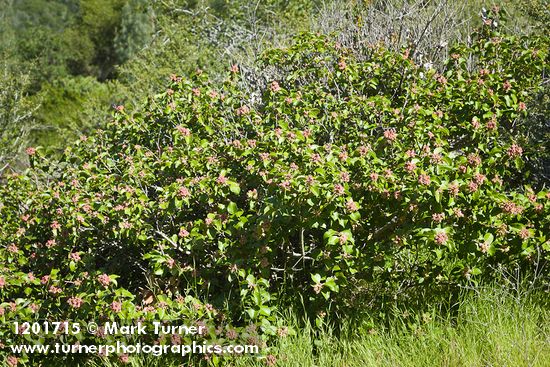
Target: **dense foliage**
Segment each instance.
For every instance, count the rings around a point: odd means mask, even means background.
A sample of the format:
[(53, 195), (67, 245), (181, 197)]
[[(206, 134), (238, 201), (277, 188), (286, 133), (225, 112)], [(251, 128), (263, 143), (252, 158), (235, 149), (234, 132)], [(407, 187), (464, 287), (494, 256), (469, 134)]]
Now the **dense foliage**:
[[(6, 261), (0, 271), (1, 317), (5, 326), (13, 320), (62, 319), (82, 321), (117, 319), (171, 320), (184, 319), (211, 325), (207, 338), (224, 344), (236, 338), (262, 345), (262, 338), (287, 332), (276, 317), (277, 307), (300, 304), (317, 319), (352, 308), (368, 311), (393, 300), (412, 302), (418, 297), (454, 293), (459, 286), (491, 278), (496, 267), (544, 268), (550, 249), (550, 191), (529, 186), (525, 160), (534, 156), (520, 118), (528, 112), (529, 96), (537, 92), (548, 61), (548, 38), (500, 35), (490, 18), (475, 35), (471, 45), (455, 44), (442, 71), (420, 66), (411, 61), (408, 48), (395, 53), (380, 46), (369, 46), (367, 59), (358, 59), (350, 50), (322, 35), (302, 34), (287, 48), (270, 50), (261, 61), (277, 78), (266, 85), (260, 96), (249, 93), (237, 65), (233, 65), (224, 83), (212, 83), (200, 69), (189, 79), (173, 75), (167, 89), (149, 100), (145, 108), (134, 114), (118, 105), (111, 123), (68, 148), (59, 162), (46, 158), (39, 149), (27, 148), (31, 167), (26, 173), (5, 176), (0, 193), (0, 257)], [(5, 344), (16, 341), (10, 330), (1, 331)]]
[[(354, 52), (361, 52), (365, 43), (384, 42), (389, 49), (396, 49), (406, 42), (414, 46), (410, 56), (414, 61), (430, 62), (439, 67), (449, 44), (456, 40), (466, 40), (471, 28), (478, 20), (479, 11), (485, 4), (479, 0), (470, 0), (452, 3), (446, 0), (429, 1), (413, 0), (298, 0), (288, 1), (272, 0), (259, 2), (206, 0), (115, 0), (2, 0), (0, 18), (0, 50), (9, 49), (9, 59), (16, 68), (4, 69), (0, 78), (7, 80), (25, 75), (29, 81), (15, 91), (21, 96), (26, 96), (25, 108), (31, 110), (27, 119), (0, 125), (0, 132), (6, 136), (26, 132), (19, 140), (48, 148), (48, 154), (59, 154), (68, 142), (104, 122), (110, 105), (123, 103), (138, 108), (146, 97), (155, 93), (166, 81), (166, 74), (186, 75), (198, 67), (208, 70), (211, 77), (217, 79), (230, 62), (238, 62), (243, 71), (256, 67), (254, 60), (259, 52), (272, 45), (287, 44), (296, 31), (309, 30), (326, 34), (337, 33), (340, 40), (352, 41)], [(544, 0), (502, 0), (509, 15), (508, 27), (518, 34), (547, 31), (548, 5)], [(0, 159), (13, 163), (11, 167), (19, 171), (22, 156), (20, 150), (8, 145), (0, 152)], [(253, 88), (260, 85), (252, 80)], [(8, 57), (1, 51), (3, 59)]]

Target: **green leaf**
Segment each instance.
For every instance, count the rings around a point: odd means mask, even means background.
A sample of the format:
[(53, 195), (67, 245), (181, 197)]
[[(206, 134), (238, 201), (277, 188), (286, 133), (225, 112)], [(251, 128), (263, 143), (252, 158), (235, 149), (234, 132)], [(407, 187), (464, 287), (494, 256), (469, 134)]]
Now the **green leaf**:
[(240, 192), (240, 187), (238, 183), (231, 181), (228, 182), (228, 183), (230, 191), (235, 194), (239, 194)]
[(321, 275), (319, 274), (311, 274), (311, 279), (317, 284), (321, 283)]
[(227, 210), (229, 214), (233, 214), (232, 215), (236, 213), (238, 209), (237, 204), (233, 202), (230, 202), (228, 206), (227, 205)]

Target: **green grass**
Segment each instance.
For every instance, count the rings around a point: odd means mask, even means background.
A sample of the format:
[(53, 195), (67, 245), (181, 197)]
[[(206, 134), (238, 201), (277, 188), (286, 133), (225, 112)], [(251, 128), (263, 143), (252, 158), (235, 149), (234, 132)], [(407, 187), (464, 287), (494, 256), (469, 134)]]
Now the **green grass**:
[[(500, 366), (550, 366), (550, 309), (542, 302), (534, 302), (523, 293), (512, 293), (492, 287), (463, 297), (455, 315), (440, 315), (437, 311), (397, 316), (385, 327), (355, 327), (344, 321), (340, 322), (344, 331), (337, 337), (333, 329), (324, 326), (321, 330), (310, 326), (304, 327), (293, 317), (288, 318), (296, 331), (296, 335), (278, 339), (268, 352), (277, 358), (276, 366), (317, 367), (388, 366)], [(130, 365), (135, 367), (174, 366), (188, 365), (165, 357), (133, 357)], [(238, 367), (267, 366), (266, 359), (257, 357), (243, 357), (225, 361), (226, 365)], [(94, 362), (93, 367), (116, 365)]]

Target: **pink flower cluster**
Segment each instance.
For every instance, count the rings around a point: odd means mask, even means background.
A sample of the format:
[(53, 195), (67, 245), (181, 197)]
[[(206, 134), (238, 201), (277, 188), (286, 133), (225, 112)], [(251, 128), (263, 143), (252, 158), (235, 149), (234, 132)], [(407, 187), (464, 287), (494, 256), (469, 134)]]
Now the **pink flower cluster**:
[(476, 154), (472, 153), (468, 155), (467, 159), (469, 164), (474, 167), (479, 166), (481, 163), (481, 158)]
[(186, 198), (190, 197), (191, 194), (188, 188), (184, 187), (180, 187), (178, 190), (178, 196), (183, 197), (181, 198)]
[(440, 245), (445, 244), (448, 240), (448, 235), (444, 232), (437, 232), (434, 237), (435, 242)]
[(344, 188), (345, 187), (340, 184), (336, 184), (335, 186), (334, 184), (334, 191), (335, 195), (343, 195), (345, 190)]
[(345, 233), (340, 233), (339, 238), (338, 236), (339, 242), (341, 245), (345, 244), (348, 240), (348, 235)]
[(176, 128), (181, 135), (186, 136), (186, 137), (191, 135), (191, 130), (181, 125), (177, 125)]
[(347, 65), (345, 61), (346, 60), (341, 60), (338, 62), (338, 66), (339, 70), (343, 70), (342, 71), (346, 69)]
[(524, 228), (519, 231), (519, 237), (522, 239), (526, 239), (532, 236), (530, 232), (527, 228)]
[(506, 201), (508, 202), (503, 203), (501, 207), (504, 212), (509, 214), (516, 215), (521, 214), (523, 211), (523, 207), (522, 207), (511, 201)]
[(216, 181), (218, 184), (225, 185), (228, 181), (228, 179), (222, 174), (220, 174), (217, 179)]
[(113, 312), (118, 313), (120, 312), (122, 307), (122, 303), (117, 301), (113, 301), (110, 306), (110, 308)]
[(102, 274), (97, 277), (98, 282), (105, 287), (107, 288), (111, 281), (111, 278), (106, 274)]
[(496, 117), (493, 116), (486, 124), (486, 128), (490, 130), (494, 130), (496, 127)]
[(454, 196), (458, 195), (459, 191), (459, 187), (458, 183), (454, 182), (450, 184), (449, 183), (448, 190), (450, 194), (450, 195)]
[(185, 228), (181, 228), (178, 234), (179, 237), (184, 238), (188, 236), (189, 234), (189, 233)]
[(340, 180), (343, 182), (349, 182), (350, 180), (350, 174), (347, 172), (345, 171), (340, 173)]
[(413, 161), (409, 161), (405, 163), (405, 170), (409, 172), (412, 172), (417, 168), (416, 163), (412, 162)]
[(290, 181), (286, 180), (279, 183), (279, 185), (280, 187), (286, 190), (288, 190), (291, 186), (291, 185)]
[(396, 130), (393, 128), (392, 128), (384, 131), (384, 136), (388, 141), (392, 142), (396, 140), (397, 136)]
[(62, 292), (62, 289), (58, 287), (52, 285), (52, 287), (51, 285), (48, 291), (53, 294), (58, 294)]
[(250, 108), (248, 106), (244, 105), (243, 105), (236, 110), (236, 114), (239, 115), (246, 115), (250, 112)]
[(346, 209), (351, 212), (354, 212), (358, 210), (359, 208), (357, 203), (350, 199), (346, 203)]
[(277, 92), (281, 89), (278, 82), (277, 81), (273, 81), (270, 85), (270, 88), (272, 92)]
[(80, 308), (82, 306), (83, 302), (82, 298), (78, 297), (70, 297), (67, 302), (70, 306), (76, 309)]
[(17, 367), (18, 363), (18, 358), (15, 356), (11, 355), (7, 357), (6, 362), (9, 367)]
[(520, 146), (516, 144), (512, 144), (508, 149), (507, 152), (508, 156), (512, 158), (519, 157), (522, 155), (523, 151), (523, 150)]
[(430, 176), (425, 174), (421, 174), (418, 179), (418, 182), (423, 185), (430, 185), (431, 181), (431, 180)]
[(432, 220), (437, 223), (438, 223), (442, 222), (445, 216), (444, 213), (436, 213), (432, 214)]

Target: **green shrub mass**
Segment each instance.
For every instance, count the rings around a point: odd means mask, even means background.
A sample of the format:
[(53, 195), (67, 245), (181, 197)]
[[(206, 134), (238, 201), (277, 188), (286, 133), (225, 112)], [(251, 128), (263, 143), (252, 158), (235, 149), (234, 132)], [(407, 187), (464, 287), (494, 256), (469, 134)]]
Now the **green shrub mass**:
[[(33, 148), (27, 149), (32, 167), (26, 172), (5, 177), (0, 192), (0, 257), (6, 260), (0, 269), (1, 316), (4, 326), (18, 320), (136, 320), (186, 320), (211, 326), (205, 338), (220, 343), (233, 342), (235, 329), (240, 340), (261, 345), (284, 328), (276, 314), (286, 306), (300, 305), (319, 321), (326, 315), (339, 315), (350, 309), (368, 312), (395, 300), (413, 302), (423, 297), (449, 296), (461, 286), (492, 278), (496, 267), (542, 268), (549, 256), (550, 191), (529, 187), (523, 161), (532, 156), (520, 117), (526, 114), (530, 95), (537, 92), (542, 73), (548, 62), (548, 39), (537, 37), (523, 38), (499, 34), (488, 20), (469, 46), (460, 43), (452, 48), (443, 72), (413, 64), (405, 48), (399, 53), (370, 45), (368, 58), (357, 60), (349, 50), (321, 35), (298, 35), (291, 47), (266, 52), (261, 61), (278, 76), (257, 96), (246, 90), (238, 65), (231, 68), (224, 83), (212, 83), (201, 70), (188, 79), (172, 76), (169, 88), (149, 100), (145, 108), (134, 114), (117, 105), (112, 122), (68, 148), (59, 161), (52, 161)], [(6, 345), (25, 339), (4, 329), (0, 337)], [(72, 340), (70, 335), (47, 335), (39, 341)], [(82, 343), (93, 341), (80, 333)]]

